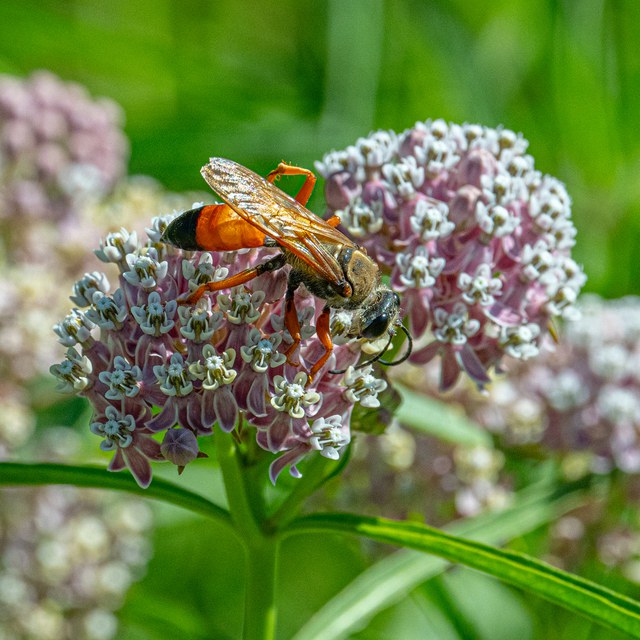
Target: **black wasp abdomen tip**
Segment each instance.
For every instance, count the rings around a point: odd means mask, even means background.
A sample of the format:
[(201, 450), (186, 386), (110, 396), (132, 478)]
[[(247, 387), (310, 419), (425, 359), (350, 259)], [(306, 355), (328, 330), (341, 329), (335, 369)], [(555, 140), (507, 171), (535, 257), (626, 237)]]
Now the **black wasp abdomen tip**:
[(204, 207), (203, 206), (184, 212), (170, 222), (162, 235), (162, 241), (185, 250), (196, 250), (200, 249), (196, 242), (196, 232), (198, 220), (201, 212)]

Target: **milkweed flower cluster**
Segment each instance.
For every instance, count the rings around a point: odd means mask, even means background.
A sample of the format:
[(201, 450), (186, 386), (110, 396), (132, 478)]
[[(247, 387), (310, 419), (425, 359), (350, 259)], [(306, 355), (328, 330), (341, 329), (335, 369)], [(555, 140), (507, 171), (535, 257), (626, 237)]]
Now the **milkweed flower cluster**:
[(106, 98), (92, 99), (84, 87), (76, 83), (64, 82), (50, 72), (38, 71), (26, 79), (9, 76), (0, 76), (0, 152), (3, 186), (0, 204), (0, 218), (3, 222), (39, 218), (63, 221), (75, 212), (75, 208), (89, 195), (106, 194), (125, 173), (129, 149), (128, 142), (122, 131), (123, 113), (116, 103)]
[(513, 362), (506, 364), (510, 373), (492, 389), (487, 398), (476, 403), (473, 413), (478, 421), (504, 436), (507, 442), (514, 444), (538, 443), (547, 448), (575, 455), (582, 454), (581, 458), (591, 472), (604, 472), (616, 468), (633, 475), (640, 471), (640, 299), (631, 297), (607, 301), (590, 294), (580, 299), (580, 319), (565, 325), (558, 345), (548, 344), (536, 361), (525, 364)]
[[(373, 375), (371, 367), (353, 369), (360, 353), (357, 344), (338, 344), (329, 360), (310, 385), (306, 372), (324, 352), (312, 325), (321, 304), (310, 295), (296, 296), (303, 341), (299, 352), (300, 368), (287, 364), (284, 352), (292, 340), (283, 323), (286, 269), (263, 275), (244, 286), (204, 296), (196, 306), (181, 306), (178, 300), (204, 283), (225, 278), (266, 259), (268, 251), (185, 253), (161, 242), (161, 236), (172, 216), (155, 217), (147, 231), (146, 243), (124, 229), (106, 236), (96, 254), (101, 261), (118, 266), (118, 286), (114, 291), (104, 274), (97, 271), (86, 274), (75, 286), (71, 299), (76, 307), (55, 328), (59, 340), (67, 349), (66, 360), (51, 368), (60, 389), (88, 397), (95, 411), (90, 430), (102, 439), (101, 448), (114, 454), (109, 467), (113, 471), (128, 467), (140, 485), (147, 486), (151, 480), (151, 461), (169, 460), (181, 469), (199, 456), (198, 437), (211, 434), (214, 427), (230, 433), (243, 421), (255, 429), (259, 446), (278, 455), (269, 469), (272, 482), (286, 466), (297, 477), (296, 462), (312, 451), (333, 459), (350, 440), (350, 414), (355, 403), (376, 408), (378, 394), (387, 384)], [(344, 376), (329, 373), (331, 369), (346, 369)], [(154, 436), (163, 432), (162, 443)]]
[(414, 350), (410, 361), (422, 365), (441, 355), (441, 389), (451, 388), (463, 370), (481, 387), (489, 382), (488, 370), (506, 355), (524, 360), (536, 355), (549, 319), (573, 317), (575, 300), (586, 278), (570, 254), (577, 233), (571, 219), (571, 202), (562, 182), (535, 169), (533, 158), (525, 152), (529, 143), (520, 135), (506, 129), (428, 120), (398, 135), (390, 131), (378, 131), (341, 151), (330, 152), (315, 166), (326, 179), (326, 198), (330, 213), (339, 215), (344, 226), (390, 274), (392, 287), (401, 294), (413, 337), (423, 338), (422, 348)]

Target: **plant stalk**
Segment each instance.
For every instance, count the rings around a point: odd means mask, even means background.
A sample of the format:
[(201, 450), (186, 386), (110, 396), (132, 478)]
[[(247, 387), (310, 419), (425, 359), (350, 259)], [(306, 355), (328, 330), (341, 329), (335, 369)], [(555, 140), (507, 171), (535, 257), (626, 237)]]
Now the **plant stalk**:
[(263, 521), (264, 508), (259, 483), (248, 482), (249, 474), (243, 463), (243, 459), (236, 443), (231, 435), (215, 428), (214, 435), (218, 458), (224, 482), (230, 514), (236, 530), (244, 546), (246, 554), (246, 585), (243, 636), (244, 640), (274, 640), (277, 616), (276, 599), (276, 574), (279, 539), (274, 533), (266, 531)]

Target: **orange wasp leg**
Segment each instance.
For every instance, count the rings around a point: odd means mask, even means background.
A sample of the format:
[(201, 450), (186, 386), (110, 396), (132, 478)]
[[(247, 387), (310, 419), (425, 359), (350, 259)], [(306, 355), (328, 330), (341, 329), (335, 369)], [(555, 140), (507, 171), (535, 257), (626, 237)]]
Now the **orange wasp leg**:
[(326, 224), (327, 224), (332, 227), (336, 227), (337, 226), (341, 223), (341, 219), (338, 215), (334, 214), (329, 218), (325, 220)]
[(309, 371), (307, 384), (311, 383), (317, 373), (324, 365), (330, 357), (333, 350), (333, 345), (330, 332), (330, 307), (325, 307), (316, 322), (316, 334), (325, 349), (325, 352), (318, 360)]
[(287, 289), (285, 301), (285, 315), (284, 320), (286, 329), (288, 330), (293, 340), (292, 344), (288, 347), (284, 353), (287, 359), (288, 364), (295, 367), (299, 366), (299, 362), (292, 360), (292, 355), (298, 347), (301, 341), (300, 325), (298, 316), (294, 301), (294, 293), (298, 283), (290, 283)]
[[(305, 182), (294, 199), (304, 206), (305, 206), (309, 200), (317, 179), (315, 175), (310, 170), (290, 165), (283, 162), (278, 165), (278, 168), (270, 172), (266, 177), (267, 181), (274, 183), (282, 175), (305, 175)], [(341, 223), (339, 215), (333, 215), (325, 221), (329, 226), (336, 227)]]
[(270, 260), (253, 268), (242, 271), (234, 275), (218, 281), (211, 281), (200, 286), (195, 290), (184, 297), (179, 299), (178, 303), (182, 305), (195, 305), (206, 292), (213, 292), (237, 286), (246, 283), (264, 273), (269, 271), (273, 271), (283, 267), (286, 262), (284, 254), (279, 254)]
[(315, 175), (312, 171), (285, 163), (281, 162), (276, 169), (272, 171), (266, 176), (266, 180), (272, 183), (279, 179), (280, 176), (285, 175), (293, 176), (296, 175), (304, 175), (305, 179), (304, 183), (295, 198), (295, 200), (304, 206), (307, 204), (315, 185), (317, 179)]

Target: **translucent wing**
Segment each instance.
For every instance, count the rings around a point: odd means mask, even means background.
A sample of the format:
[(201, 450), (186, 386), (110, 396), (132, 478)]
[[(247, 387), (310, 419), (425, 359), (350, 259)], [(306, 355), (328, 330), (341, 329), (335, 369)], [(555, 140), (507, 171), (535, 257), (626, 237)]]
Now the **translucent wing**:
[(201, 173), (212, 189), (243, 219), (260, 230), (307, 263), (327, 280), (337, 285), (343, 285), (345, 281), (343, 270), (335, 257), (323, 244), (356, 247), (350, 239), (315, 215), (287, 194), (244, 166), (227, 159), (219, 158), (211, 158), (209, 163), (202, 168)]

